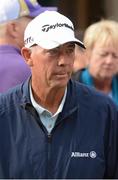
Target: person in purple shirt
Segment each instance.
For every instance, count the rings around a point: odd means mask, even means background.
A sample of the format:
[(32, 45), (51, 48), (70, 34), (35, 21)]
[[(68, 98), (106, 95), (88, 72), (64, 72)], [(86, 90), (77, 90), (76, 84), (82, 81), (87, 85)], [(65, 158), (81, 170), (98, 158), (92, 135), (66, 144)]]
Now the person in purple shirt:
[(44, 7), (40, 6), (38, 2), (35, 0), (6, 0), (1, 0), (0, 3), (0, 93), (4, 92), (10, 88), (17, 85), (21, 83), (28, 78), (30, 74), (30, 70), (29, 68), (26, 64), (22, 56), (21, 55), (20, 49), (22, 48), (23, 44), (23, 38), (24, 30), (28, 23), (35, 17), (46, 10), (57, 10), (56, 7)]

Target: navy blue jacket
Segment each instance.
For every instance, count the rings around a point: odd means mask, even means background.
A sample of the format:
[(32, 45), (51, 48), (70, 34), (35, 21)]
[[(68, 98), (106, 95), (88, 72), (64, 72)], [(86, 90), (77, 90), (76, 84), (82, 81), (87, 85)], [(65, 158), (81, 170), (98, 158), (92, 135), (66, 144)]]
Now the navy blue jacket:
[(60, 178), (67, 179), (67, 178), (74, 179), (85, 178), (89, 179), (94, 178), (118, 178), (117, 168), (118, 158), (118, 118), (116, 106), (114, 104), (109, 98), (97, 92), (86, 86), (70, 80), (68, 84), (67, 97), (62, 113), (60, 113), (55, 126), (50, 135), (41, 122), (38, 114), (30, 102), (28, 84), (29, 80), (21, 85), (0, 96), (0, 178), (37, 178), (41, 179), (45, 178), (56, 179)]

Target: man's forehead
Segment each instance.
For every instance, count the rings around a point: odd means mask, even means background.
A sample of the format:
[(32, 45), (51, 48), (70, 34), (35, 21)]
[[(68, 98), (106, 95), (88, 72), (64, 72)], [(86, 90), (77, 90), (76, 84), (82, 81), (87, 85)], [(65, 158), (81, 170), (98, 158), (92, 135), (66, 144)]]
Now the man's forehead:
[(44, 50), (45, 52), (58, 51), (66, 49), (71, 48), (75, 49), (75, 42), (68, 42), (66, 43), (61, 45), (57, 47), (50, 49), (45, 49), (36, 44), (31, 47), (33, 48), (34, 47), (38, 47), (39, 50), (39, 48)]
[(52, 49), (61, 49), (71, 47), (75, 47), (75, 43), (73, 42), (70, 42), (66, 43), (55, 48)]

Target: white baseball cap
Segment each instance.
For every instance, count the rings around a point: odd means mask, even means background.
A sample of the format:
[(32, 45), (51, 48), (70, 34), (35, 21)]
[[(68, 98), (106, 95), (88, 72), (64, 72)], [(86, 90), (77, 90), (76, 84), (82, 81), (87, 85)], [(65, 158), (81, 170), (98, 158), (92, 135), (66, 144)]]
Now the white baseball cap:
[(59, 46), (68, 42), (74, 42), (83, 48), (85, 48), (84, 44), (79, 40), (76, 37), (75, 39), (74, 28), (73, 23), (67, 17), (63, 15), (58, 12), (54, 11), (45, 11), (33, 19), (27, 26), (25, 30), (24, 37), (25, 47), (29, 48), (34, 45), (36, 44), (45, 49), (50, 49), (55, 48)]
[(0, 0), (0, 23), (4, 23), (8, 21), (16, 19), (23, 16), (28, 16), (33, 18), (40, 14), (41, 13), (47, 10), (51, 10), (56, 11), (57, 9), (57, 7), (44, 7), (38, 4), (37, 0)]

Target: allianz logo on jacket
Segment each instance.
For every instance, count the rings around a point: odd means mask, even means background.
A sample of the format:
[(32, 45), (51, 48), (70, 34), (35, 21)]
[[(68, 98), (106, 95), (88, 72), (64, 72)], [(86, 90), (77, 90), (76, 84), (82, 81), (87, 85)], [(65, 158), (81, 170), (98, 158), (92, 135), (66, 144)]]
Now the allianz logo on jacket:
[(71, 154), (71, 158), (92, 158), (92, 159), (96, 158), (97, 154), (95, 151), (92, 151), (88, 153), (82, 152), (72, 152)]

